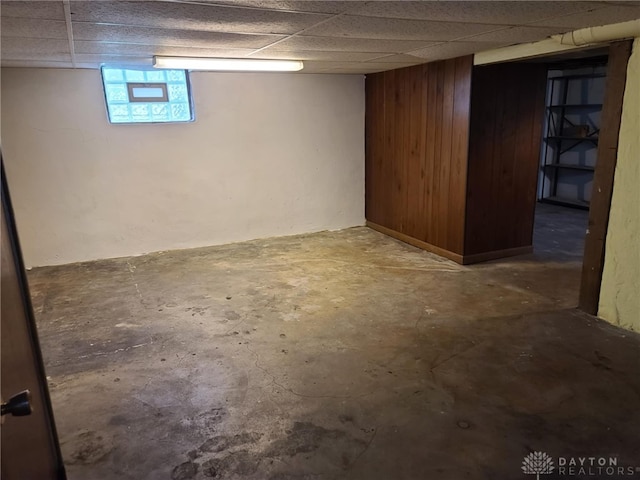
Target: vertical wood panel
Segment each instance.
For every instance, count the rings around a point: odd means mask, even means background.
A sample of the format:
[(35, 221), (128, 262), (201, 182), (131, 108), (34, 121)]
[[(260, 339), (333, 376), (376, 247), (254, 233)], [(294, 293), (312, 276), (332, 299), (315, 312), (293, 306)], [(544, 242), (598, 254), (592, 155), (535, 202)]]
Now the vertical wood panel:
[[(440, 173), (438, 183), (440, 189), (438, 219), (438, 233), (436, 237), (436, 245), (450, 245), (447, 234), (450, 202), (451, 197), (450, 193), (449, 183), (452, 157), (452, 147), (453, 125), (455, 78), (455, 61), (449, 61), (444, 64), (443, 79), (444, 77), (443, 88), (442, 113), (440, 130), (441, 138), (441, 143), (439, 167)], [(453, 196), (456, 192), (451, 192)]]
[[(535, 171), (522, 168), (518, 169), (518, 175), (517, 184), (523, 186), (518, 190), (520, 195), (517, 201), (518, 204), (527, 206), (527, 210), (523, 209), (523, 214), (518, 217), (518, 222), (516, 226), (516, 231), (522, 232), (523, 238), (533, 238), (534, 228), (534, 222), (528, 219), (535, 219), (535, 211), (537, 194), (538, 172), (538, 167)], [(543, 118), (536, 122), (530, 122), (529, 128), (522, 128), (523, 136), (521, 140), (524, 144), (528, 142), (530, 151), (540, 152), (544, 121)], [(538, 88), (525, 97), (530, 102), (525, 111), (530, 111), (537, 108), (545, 104), (546, 90), (546, 82), (541, 81)], [(542, 114), (544, 118), (544, 108)]]
[(449, 191), (455, 193), (449, 197), (449, 208), (447, 220), (447, 237), (451, 250), (457, 252), (463, 252), (464, 246), (464, 223), (457, 220), (465, 217), (468, 152), (470, 119), (469, 108), (471, 89), (471, 77), (468, 73), (468, 67), (465, 57), (456, 59), (455, 70), (454, 110), (453, 115), (452, 136), (451, 171), (449, 181)]
[(366, 79), (366, 215), (368, 221), (425, 243), (459, 255), (463, 253), (469, 124), (470, 88), (472, 68), (472, 56), (444, 61), (370, 75)]
[(429, 220), (429, 229), (426, 236), (432, 241), (428, 242), (438, 246), (444, 246), (439, 242), (440, 234), (440, 223), (438, 220), (442, 218), (441, 204), (446, 204), (447, 199), (443, 199), (441, 189), (440, 181), (441, 164), (444, 160), (442, 154), (442, 128), (444, 97), (444, 62), (437, 62), (435, 65), (436, 70), (435, 85), (435, 104), (431, 107), (435, 109), (435, 122), (433, 128), (435, 129), (434, 146), (433, 171), (431, 180), (432, 192), (432, 214)]
[(365, 102), (367, 106), (365, 113), (365, 124), (369, 126), (365, 131), (365, 186), (365, 217), (369, 219), (376, 210), (373, 203), (377, 196), (375, 189), (377, 183), (375, 175), (378, 169), (374, 168), (376, 163), (377, 149), (377, 145), (373, 137), (373, 132), (379, 129), (376, 124), (382, 118), (381, 109), (382, 105), (376, 101), (376, 95), (380, 89), (378, 85), (380, 78), (378, 75), (367, 79), (367, 87), (365, 91)]
[(542, 64), (503, 64), (474, 68), (471, 97), (471, 117), (465, 234), (465, 256), (511, 250), (530, 246), (532, 241), (536, 187), (544, 107), (544, 93), (546, 86), (546, 67)]
[[(405, 162), (407, 185), (405, 192), (405, 208), (407, 212), (406, 221), (404, 226), (407, 231), (416, 232), (417, 235), (420, 230), (420, 226), (422, 214), (422, 202), (420, 201), (422, 188), (421, 173), (421, 157), (420, 153), (421, 141), (423, 137), (422, 130), (423, 129), (421, 112), (422, 102), (418, 101), (411, 101), (408, 107), (408, 116), (411, 120), (405, 130), (407, 134), (406, 140), (408, 148), (407, 157), (408, 161)], [(416, 75), (408, 78), (407, 88), (410, 89), (409, 96), (412, 99), (421, 99), (422, 83), (422, 76)]]
[(437, 85), (438, 71), (435, 65), (432, 68), (426, 69), (426, 80), (425, 87), (427, 91), (427, 103), (426, 107), (427, 113), (426, 152), (425, 157), (425, 197), (423, 201), (425, 205), (424, 230), (419, 238), (428, 241), (427, 239), (435, 241), (433, 237), (434, 209), (434, 177), (436, 161), (436, 134), (437, 124), (439, 120), (437, 117), (437, 88), (433, 87)]
[(419, 86), (419, 102), (415, 102), (419, 105), (419, 116), (420, 120), (417, 132), (419, 136), (418, 150), (416, 156), (419, 166), (416, 195), (415, 201), (417, 205), (415, 231), (417, 238), (425, 238), (426, 234), (426, 221), (427, 215), (425, 198), (427, 194), (427, 186), (426, 182), (427, 174), (426, 156), (427, 146), (427, 135), (428, 121), (427, 110), (428, 92), (425, 86), (425, 81), (427, 77), (427, 72), (423, 72), (418, 82)]
[[(393, 169), (392, 169), (394, 158), (387, 158), (387, 151), (394, 151), (394, 138), (391, 134), (391, 130), (393, 125), (395, 109), (393, 104), (386, 102), (387, 94), (388, 89), (392, 88), (394, 81), (394, 72), (385, 72), (383, 75), (383, 89), (381, 93), (383, 107), (385, 112), (383, 128), (383, 133), (384, 143), (381, 150), (379, 159), (380, 163), (379, 187), (381, 196), (378, 200), (378, 204), (380, 208), (380, 218), (383, 219), (389, 218), (389, 212), (393, 211), (392, 199), (393, 185)], [(388, 94), (393, 98), (392, 91)]]
[[(471, 124), (469, 144), (469, 148), (473, 147), (474, 159), (482, 158), (483, 162), (469, 160), (468, 169), (467, 192), (467, 208), (465, 234), (465, 238), (469, 237), (470, 233), (478, 230), (490, 223), (490, 219), (494, 212), (489, 208), (479, 208), (479, 204), (487, 197), (494, 187), (493, 181), (494, 161), (499, 146), (492, 141), (478, 142), (476, 138), (494, 139), (497, 124), (494, 120), (498, 112), (502, 111), (502, 104), (498, 99), (493, 102), (474, 102), (471, 114)], [(495, 96), (490, 82), (485, 87), (486, 95)], [(485, 80), (482, 78), (477, 78), (477, 74), (474, 74), (474, 87), (476, 82)]]

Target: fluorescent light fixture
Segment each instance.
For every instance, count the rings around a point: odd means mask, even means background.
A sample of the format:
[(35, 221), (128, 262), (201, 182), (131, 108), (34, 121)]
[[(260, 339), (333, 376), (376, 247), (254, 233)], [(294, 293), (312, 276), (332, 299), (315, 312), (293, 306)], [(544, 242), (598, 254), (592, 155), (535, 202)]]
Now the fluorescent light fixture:
[(215, 58), (179, 57), (154, 56), (153, 63), (154, 68), (171, 69), (221, 71), (300, 71), (303, 67), (303, 61), (281, 60), (253, 59)]

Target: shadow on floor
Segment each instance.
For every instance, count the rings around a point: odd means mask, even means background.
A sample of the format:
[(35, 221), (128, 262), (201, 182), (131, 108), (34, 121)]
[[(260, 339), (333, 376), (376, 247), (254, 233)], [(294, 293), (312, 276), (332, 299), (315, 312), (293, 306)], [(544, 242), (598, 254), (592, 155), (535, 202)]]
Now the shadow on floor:
[(535, 254), (547, 258), (552, 258), (557, 261), (582, 261), (586, 231), (588, 224), (588, 211), (584, 210), (543, 203), (536, 204), (533, 244)]

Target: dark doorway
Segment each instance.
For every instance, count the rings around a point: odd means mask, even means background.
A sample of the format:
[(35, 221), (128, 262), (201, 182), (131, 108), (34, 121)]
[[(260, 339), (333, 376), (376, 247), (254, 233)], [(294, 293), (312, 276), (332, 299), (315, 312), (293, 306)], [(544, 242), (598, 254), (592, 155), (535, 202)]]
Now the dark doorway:
[(542, 254), (554, 255), (565, 261), (575, 261), (583, 251), (578, 306), (594, 316), (597, 312), (604, 259), (605, 246), (617, 154), (617, 148), (627, 65), (631, 50), (631, 41), (619, 41), (606, 48), (560, 56), (546, 59), (550, 73), (540, 171), (533, 247)]
[[(597, 159), (598, 140), (601, 126), (606, 77), (607, 57), (606, 50), (585, 58), (561, 58), (547, 63), (547, 90), (545, 98), (545, 113), (541, 148), (534, 230), (534, 248), (537, 254), (557, 262), (575, 263), (577, 268), (581, 268), (584, 251), (584, 243), (588, 222), (588, 211), (592, 194), (593, 180)], [(575, 284), (577, 301), (579, 284)]]

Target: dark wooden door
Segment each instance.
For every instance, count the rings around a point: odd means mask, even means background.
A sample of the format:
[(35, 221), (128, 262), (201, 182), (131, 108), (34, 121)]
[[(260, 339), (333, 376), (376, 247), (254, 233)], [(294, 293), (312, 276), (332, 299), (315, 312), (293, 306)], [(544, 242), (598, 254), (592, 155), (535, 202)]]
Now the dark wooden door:
[[(3, 415), (0, 429), (1, 443), (1, 480), (62, 480), (66, 478), (56, 434), (43, 365), (39, 347), (22, 258), (18, 242), (4, 169), (2, 163), (1, 256), (1, 311), (0, 315), (1, 357), (1, 391), (3, 403), (19, 392), (30, 390), (31, 413), (23, 416), (15, 416), (9, 413)], [(13, 413), (25, 413), (19, 411), (14, 409)]]

